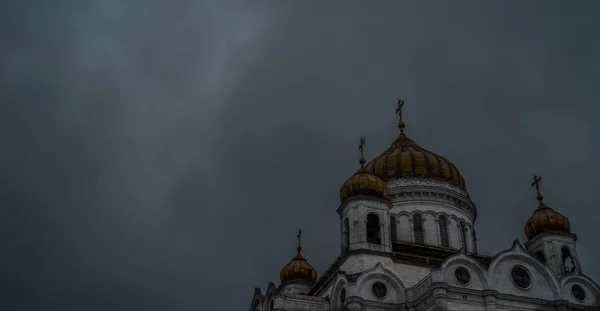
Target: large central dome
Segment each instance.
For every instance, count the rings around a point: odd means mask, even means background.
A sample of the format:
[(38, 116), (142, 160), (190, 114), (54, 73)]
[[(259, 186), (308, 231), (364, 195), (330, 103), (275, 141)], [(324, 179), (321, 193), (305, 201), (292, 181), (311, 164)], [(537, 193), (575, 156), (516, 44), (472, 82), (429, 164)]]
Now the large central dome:
[(365, 170), (371, 173), (384, 181), (400, 178), (413, 177), (425, 177), (441, 179), (456, 185), (466, 191), (466, 184), (464, 179), (455, 165), (443, 157), (419, 146), (404, 134), (402, 122), (401, 133), (388, 149), (367, 164)]

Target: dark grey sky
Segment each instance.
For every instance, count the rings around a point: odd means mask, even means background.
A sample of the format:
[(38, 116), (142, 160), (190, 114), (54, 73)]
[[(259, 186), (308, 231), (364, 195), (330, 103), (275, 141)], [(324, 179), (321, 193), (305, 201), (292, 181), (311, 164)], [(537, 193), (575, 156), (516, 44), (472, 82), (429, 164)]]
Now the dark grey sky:
[(255, 286), (264, 287), (294, 255), (296, 227), (305, 229), (305, 255), (321, 274), (339, 253), (338, 188), (357, 168), (357, 139), (364, 134), (368, 159), (383, 151), (396, 137), (394, 110), (397, 97), (404, 97), (407, 133), (420, 144), (447, 157), (461, 169), (480, 214), (477, 224), (480, 251), (490, 255), (509, 247), (515, 238), (523, 238), (523, 225), (536, 206), (534, 190), (529, 186), (532, 174), (542, 175), (546, 203), (568, 216), (579, 239), (579, 251), (584, 272), (600, 281), (600, 249), (598, 166), (600, 55), (598, 3), (554, 1), (382, 1), (367, 6), (365, 2), (273, 1), (241, 5), (230, 1), (53, 1), (2, 1), (0, 5), (0, 151), (0, 310), (247, 310)]

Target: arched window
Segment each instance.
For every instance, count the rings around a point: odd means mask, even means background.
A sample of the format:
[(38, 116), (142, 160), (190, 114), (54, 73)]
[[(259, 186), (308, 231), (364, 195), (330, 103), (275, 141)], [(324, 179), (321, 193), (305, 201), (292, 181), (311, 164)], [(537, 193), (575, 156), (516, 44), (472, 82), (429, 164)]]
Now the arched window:
[(447, 220), (445, 216), (440, 216), (439, 221), (440, 238), (442, 247), (449, 247), (449, 242), (447, 224)]
[(575, 266), (574, 261), (571, 255), (569, 248), (565, 246), (564, 245), (561, 249), (562, 260), (565, 273), (572, 273), (574, 270)]
[(397, 240), (397, 230), (396, 221), (396, 217), (392, 215), (391, 217), (390, 215), (390, 227), (391, 241), (394, 242)]
[(373, 244), (381, 244), (380, 230), (379, 221), (379, 217), (375, 214), (372, 213), (367, 215), (367, 242)]
[(542, 251), (537, 251), (535, 254), (536, 257), (541, 261), (545, 263), (546, 262), (544, 254)]
[(467, 230), (464, 222), (461, 222), (460, 225), (460, 234), (462, 247), (463, 247), (465, 252), (468, 252), (467, 238)]
[(349, 238), (350, 234), (349, 230), (349, 219), (347, 218), (345, 218), (343, 222), (343, 244), (344, 250), (348, 250), (349, 246)]
[(273, 311), (274, 307), (274, 302), (275, 301), (271, 300), (270, 305), (270, 309), (268, 310)]
[(416, 244), (424, 244), (424, 235), (422, 217), (420, 214), (415, 214), (413, 217), (413, 223), (414, 239)]

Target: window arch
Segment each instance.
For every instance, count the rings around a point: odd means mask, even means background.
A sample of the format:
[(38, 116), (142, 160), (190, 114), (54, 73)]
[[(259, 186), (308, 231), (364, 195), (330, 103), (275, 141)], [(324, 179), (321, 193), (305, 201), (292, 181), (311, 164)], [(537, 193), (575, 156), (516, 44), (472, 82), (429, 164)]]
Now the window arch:
[(348, 250), (349, 246), (349, 238), (350, 234), (349, 230), (349, 219), (347, 218), (345, 218), (343, 222), (343, 246), (344, 250)]
[(424, 244), (424, 237), (423, 222), (421, 214), (416, 213), (418, 214), (414, 214), (413, 218), (413, 222), (414, 240), (416, 244)]
[(464, 222), (460, 222), (460, 231), (461, 243), (463, 248), (465, 252), (468, 252), (467, 237), (467, 230), (466, 226)]
[(375, 213), (371, 213), (367, 215), (367, 242), (373, 244), (381, 244), (380, 230), (379, 219), (378, 215), (374, 214)]
[(574, 270), (575, 266), (573, 258), (570, 251), (568, 247), (564, 246), (561, 249), (562, 260), (563, 266), (565, 273), (572, 273)]
[(269, 311), (273, 311), (274, 307), (274, 302), (272, 299), (270, 303)]
[(442, 215), (439, 219), (440, 240), (442, 248), (443, 247), (449, 247), (448, 228), (447, 223), (447, 219), (446, 217)]
[(397, 232), (396, 217), (393, 215), (391, 215), (390, 218), (390, 226), (391, 242), (395, 242), (397, 239)]

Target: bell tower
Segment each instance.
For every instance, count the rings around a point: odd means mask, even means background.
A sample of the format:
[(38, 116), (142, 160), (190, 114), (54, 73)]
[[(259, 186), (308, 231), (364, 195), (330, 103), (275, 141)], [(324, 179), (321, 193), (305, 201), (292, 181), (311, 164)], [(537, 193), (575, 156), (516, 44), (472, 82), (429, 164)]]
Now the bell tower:
[(361, 167), (354, 175), (344, 182), (340, 190), (340, 198), (341, 204), (337, 211), (340, 216), (342, 237), (341, 250), (342, 253), (353, 250), (360, 249), (366, 249), (390, 252), (392, 251), (389, 218), (389, 210), (392, 206), (388, 200), (388, 191), (386, 183), (374, 175), (364, 170), (365, 161), (363, 152), (364, 148), (365, 139), (361, 137), (359, 146), (360, 156), (359, 162)]
[(525, 226), (525, 231), (528, 241), (525, 245), (528, 250), (536, 257), (550, 267), (550, 268), (556, 275), (577, 274), (581, 273), (580, 265), (576, 247), (577, 236), (571, 232), (570, 224), (567, 217), (559, 213), (544, 203), (540, 188), (541, 177), (534, 175), (531, 186), (536, 188), (539, 204), (537, 208), (528, 220)]

